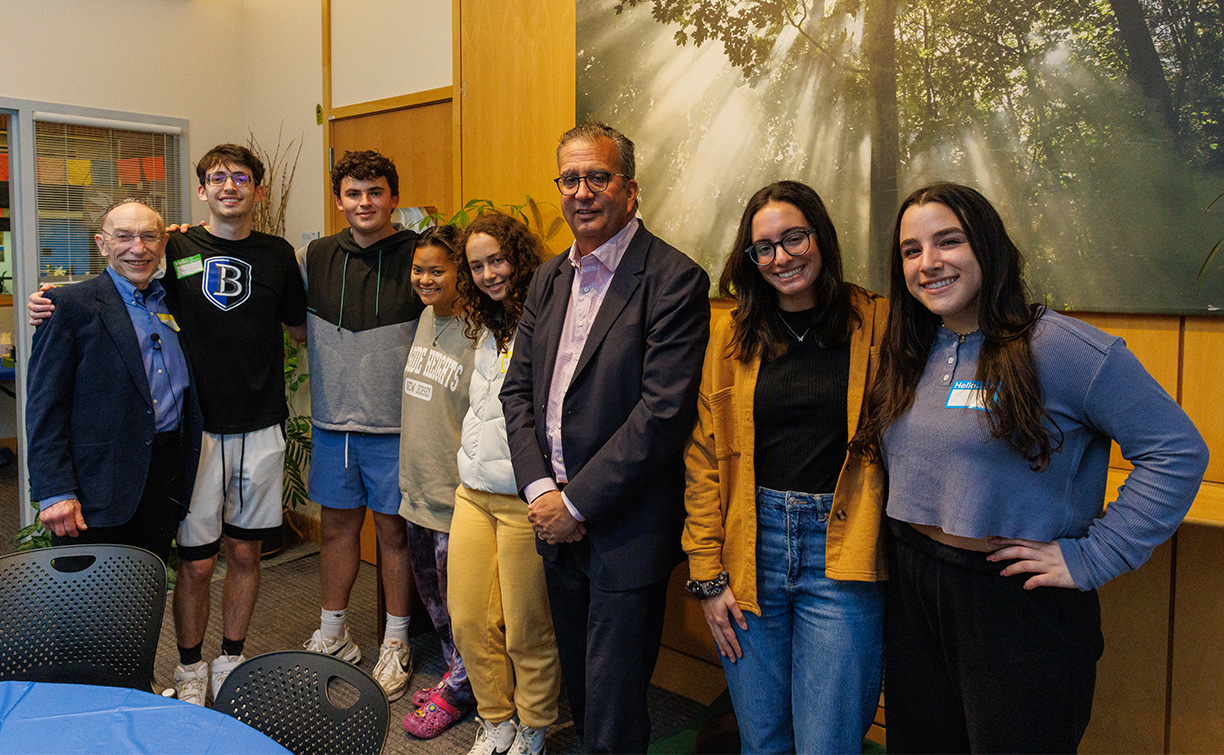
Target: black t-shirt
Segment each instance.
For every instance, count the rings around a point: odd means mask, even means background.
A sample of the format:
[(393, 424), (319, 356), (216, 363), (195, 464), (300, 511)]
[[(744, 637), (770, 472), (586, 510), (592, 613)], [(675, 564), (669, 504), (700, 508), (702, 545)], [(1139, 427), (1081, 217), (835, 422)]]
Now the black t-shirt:
[(306, 319), (305, 293), (292, 247), (281, 238), (257, 232), (237, 242), (220, 238), (194, 226), (185, 234), (171, 234), (166, 252), (167, 272), (163, 280), (169, 304), (181, 327), (181, 339), (192, 361), (206, 430), (215, 433), (238, 433), (260, 429), (282, 422), (288, 415), (284, 392), (283, 362), (284, 356), (281, 324), (300, 326)]
[[(807, 335), (803, 341), (792, 340), (784, 358), (761, 364), (754, 397), (755, 455), (755, 483), (775, 490), (815, 493), (833, 493), (844, 461), (848, 442), (847, 397), (849, 382), (849, 343), (821, 348), (815, 335)], [(803, 312), (787, 313), (787, 323), (800, 335), (811, 321), (812, 309)]]

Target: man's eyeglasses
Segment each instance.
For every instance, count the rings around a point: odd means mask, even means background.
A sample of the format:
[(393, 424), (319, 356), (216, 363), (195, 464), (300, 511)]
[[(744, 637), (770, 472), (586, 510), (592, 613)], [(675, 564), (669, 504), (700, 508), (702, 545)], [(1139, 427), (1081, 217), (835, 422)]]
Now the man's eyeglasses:
[(792, 229), (784, 233), (781, 239), (776, 242), (765, 240), (754, 243), (743, 251), (759, 266), (769, 265), (774, 259), (777, 246), (781, 246), (790, 256), (802, 256), (808, 252), (810, 245), (810, 236), (815, 230)]
[(223, 186), (227, 180), (232, 180), (237, 187), (245, 187), (253, 184), (253, 176), (241, 173), (234, 173), (230, 174), (222, 172), (215, 172), (206, 175), (205, 178), (208, 184), (214, 186)]
[(581, 182), (585, 181), (588, 189), (593, 194), (599, 194), (607, 189), (613, 176), (620, 176), (628, 178), (627, 174), (613, 173), (602, 171), (597, 171), (582, 175), (564, 175), (554, 179), (562, 195), (571, 196), (577, 193)]
[(138, 239), (146, 246), (153, 246), (159, 243), (165, 235), (164, 232), (154, 231), (146, 231), (138, 234), (134, 234), (128, 231), (121, 230), (114, 232), (108, 232), (103, 229), (101, 233), (111, 237), (118, 245), (128, 245)]

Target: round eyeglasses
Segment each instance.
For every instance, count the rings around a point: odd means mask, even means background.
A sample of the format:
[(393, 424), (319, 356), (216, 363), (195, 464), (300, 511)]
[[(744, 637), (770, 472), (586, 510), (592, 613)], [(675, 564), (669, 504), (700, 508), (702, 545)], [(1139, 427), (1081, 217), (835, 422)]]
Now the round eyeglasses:
[(779, 241), (762, 240), (755, 243), (746, 248), (744, 252), (757, 266), (764, 266), (770, 264), (775, 256), (776, 249), (779, 245), (791, 256), (801, 256), (806, 254), (810, 247), (810, 237), (816, 229), (792, 229), (785, 232)]
[(596, 171), (583, 175), (564, 175), (554, 179), (562, 195), (571, 196), (577, 193), (581, 182), (585, 181), (588, 189), (592, 194), (599, 194), (607, 189), (613, 176), (619, 176), (628, 178), (627, 174), (615, 173), (603, 171)]

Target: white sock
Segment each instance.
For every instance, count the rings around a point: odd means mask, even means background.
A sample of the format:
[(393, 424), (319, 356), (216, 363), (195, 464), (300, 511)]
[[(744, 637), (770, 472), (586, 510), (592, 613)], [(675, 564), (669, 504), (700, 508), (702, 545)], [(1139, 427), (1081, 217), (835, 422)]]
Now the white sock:
[(387, 612), (384, 640), (394, 639), (408, 645), (408, 629), (410, 621), (410, 616), (398, 617)]
[(323, 637), (329, 639), (339, 639), (343, 636), (345, 629), (347, 608), (336, 611), (330, 611), (326, 609), (321, 609), (321, 620), (320, 629)]

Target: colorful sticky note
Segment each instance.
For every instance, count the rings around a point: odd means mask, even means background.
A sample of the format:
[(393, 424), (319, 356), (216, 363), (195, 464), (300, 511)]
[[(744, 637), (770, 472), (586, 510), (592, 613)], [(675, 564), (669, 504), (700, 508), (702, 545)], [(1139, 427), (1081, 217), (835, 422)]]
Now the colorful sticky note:
[(145, 178), (149, 180), (165, 180), (165, 169), (164, 158), (161, 156), (150, 156), (142, 158), (142, 165)]
[(116, 174), (115, 161), (107, 159), (96, 159), (92, 161), (91, 168), (94, 184), (103, 187), (110, 187), (116, 185), (118, 180)]
[(135, 184), (140, 182), (140, 158), (124, 158), (116, 160), (116, 168), (119, 178), (119, 184)]
[(67, 159), (67, 180), (70, 185), (76, 185), (85, 186), (92, 185), (92, 178), (91, 161), (87, 159)]
[(37, 158), (37, 181), (42, 184), (47, 184), (64, 185), (66, 178), (66, 166), (63, 158), (45, 157), (41, 156)]

